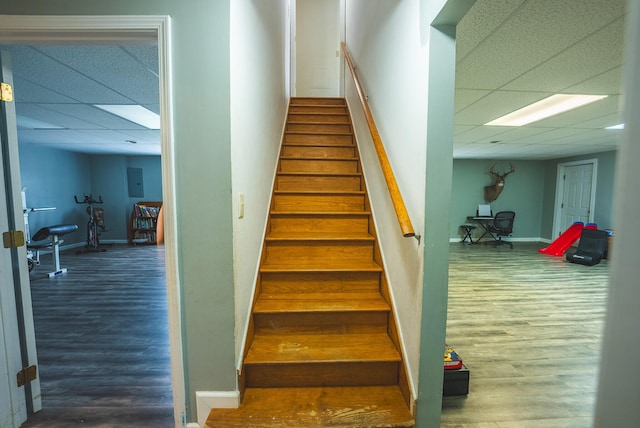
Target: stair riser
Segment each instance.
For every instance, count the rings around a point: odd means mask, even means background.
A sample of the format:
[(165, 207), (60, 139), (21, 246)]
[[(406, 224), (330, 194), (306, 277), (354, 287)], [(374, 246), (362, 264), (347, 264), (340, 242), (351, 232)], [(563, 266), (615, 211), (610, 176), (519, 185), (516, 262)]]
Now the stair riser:
[(346, 158), (351, 157), (355, 158), (355, 147), (353, 146), (342, 147), (336, 146), (330, 147), (322, 146), (324, 147), (301, 146), (283, 146), (281, 156), (286, 157), (310, 157), (333, 158)]
[(380, 274), (375, 272), (266, 272), (260, 274), (261, 287), (262, 292), (271, 294), (282, 293), (354, 293), (360, 292), (365, 293), (375, 292), (379, 291)]
[(303, 387), (326, 386), (351, 386), (396, 385), (398, 381), (398, 364), (394, 362), (352, 363), (301, 363), (294, 364), (255, 364), (245, 365), (246, 382), (248, 387)]
[(323, 160), (313, 160), (291, 159), (282, 159), (280, 162), (280, 171), (285, 172), (323, 173), (333, 173), (337, 174), (350, 173), (358, 173), (358, 165), (357, 160), (333, 160), (329, 159)]
[(343, 232), (358, 233), (368, 233), (369, 221), (367, 216), (343, 216), (345, 217), (335, 216), (326, 217), (318, 216), (301, 216), (289, 215), (287, 216), (272, 216), (271, 221), (271, 233), (278, 233), (286, 232), (297, 233), (303, 232), (330, 233), (339, 233)]
[(314, 98), (316, 97), (306, 98), (302, 97), (300, 98), (292, 98), (290, 102), (292, 106), (295, 105), (322, 105), (341, 106), (345, 106), (345, 101), (341, 98)]
[(287, 119), (288, 122), (311, 122), (330, 123), (334, 123), (349, 124), (349, 117), (345, 114), (314, 113), (292, 113), (290, 112)]
[(361, 312), (351, 312), (289, 313), (254, 313), (254, 325), (257, 333), (270, 334), (299, 333), (324, 334), (343, 333), (386, 333), (388, 323), (388, 311), (363, 311)]
[(304, 212), (360, 212), (364, 211), (364, 195), (321, 195), (313, 194), (309, 195), (299, 194), (278, 194), (273, 197), (272, 210), (277, 211)]
[(346, 106), (330, 106), (292, 105), (289, 109), (289, 113), (317, 113), (340, 114), (344, 114), (348, 112)]
[(289, 122), (286, 126), (286, 131), (301, 132), (333, 133), (350, 133), (352, 132), (350, 124), (335, 124), (313, 123), (293, 123)]
[(361, 176), (333, 176), (329, 177), (321, 176), (298, 176), (280, 175), (277, 177), (276, 190), (289, 191), (300, 191), (305, 190), (320, 191), (361, 190)]
[(353, 139), (352, 135), (335, 135), (313, 134), (293, 134), (289, 133), (285, 134), (284, 143), (285, 145), (290, 144), (302, 144), (314, 146), (317, 145), (340, 145), (353, 144)]
[(359, 263), (371, 262), (373, 255), (373, 242), (369, 241), (361, 242), (357, 241), (345, 243), (340, 242), (288, 241), (268, 241), (265, 250), (265, 264), (276, 264), (281, 265), (285, 264), (294, 267), (298, 264), (308, 265), (310, 263), (317, 261), (335, 261)]

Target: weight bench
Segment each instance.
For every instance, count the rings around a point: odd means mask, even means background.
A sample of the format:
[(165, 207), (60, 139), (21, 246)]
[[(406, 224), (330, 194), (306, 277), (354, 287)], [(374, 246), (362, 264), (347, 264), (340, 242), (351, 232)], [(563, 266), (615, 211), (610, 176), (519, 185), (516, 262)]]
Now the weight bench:
[(36, 264), (39, 264), (39, 252), (45, 249), (51, 249), (52, 253), (53, 271), (48, 274), (49, 278), (67, 272), (67, 268), (60, 268), (59, 251), (59, 247), (64, 241), (58, 238), (59, 237), (77, 230), (78, 226), (74, 224), (63, 224), (45, 227), (38, 230), (32, 237), (33, 241), (43, 241), (49, 238), (49, 242), (41, 242), (29, 243), (26, 248), (36, 252)]

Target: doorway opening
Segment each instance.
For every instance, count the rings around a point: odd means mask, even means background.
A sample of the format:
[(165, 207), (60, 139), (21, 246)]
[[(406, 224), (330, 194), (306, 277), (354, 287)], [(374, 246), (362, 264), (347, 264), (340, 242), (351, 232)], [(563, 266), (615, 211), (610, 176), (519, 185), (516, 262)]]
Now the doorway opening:
[(558, 163), (556, 197), (554, 211), (553, 234), (554, 239), (575, 222), (592, 223), (594, 219), (595, 196), (597, 179), (597, 159), (588, 159), (578, 161)]
[[(178, 270), (176, 253), (175, 218), (175, 187), (172, 131), (170, 61), (170, 25), (169, 17), (132, 17), (125, 19), (121, 17), (82, 17), (11, 16), (1, 18), (3, 29), (0, 33), (0, 43), (7, 45), (16, 44), (62, 44), (109, 43), (154, 42), (158, 47), (158, 65), (161, 130), (161, 154), (162, 191), (164, 206), (165, 237), (164, 256), (166, 279), (166, 296), (168, 311), (168, 319), (164, 326), (159, 326), (169, 335), (171, 362), (171, 381), (173, 392), (174, 423), (181, 423), (184, 413), (184, 387), (181, 351), (182, 347), (178, 324), (179, 316), (177, 277)], [(27, 269), (26, 259), (21, 269)], [(23, 304), (31, 307), (31, 300)]]

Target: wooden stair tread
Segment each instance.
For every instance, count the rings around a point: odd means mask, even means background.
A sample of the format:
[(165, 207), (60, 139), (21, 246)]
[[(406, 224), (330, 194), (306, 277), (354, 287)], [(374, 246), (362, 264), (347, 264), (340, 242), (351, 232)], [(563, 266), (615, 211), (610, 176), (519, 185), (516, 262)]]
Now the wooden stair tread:
[(284, 293), (280, 294), (261, 294), (253, 310), (257, 313), (280, 313), (303, 312), (323, 312), (366, 311), (388, 311), (391, 309), (379, 293), (309, 293), (287, 294)]
[(370, 211), (357, 211), (359, 212), (350, 211), (346, 212), (342, 211), (281, 211), (274, 211), (269, 212), (271, 216), (320, 216), (324, 217), (333, 216), (344, 216), (365, 217), (370, 215)]
[(292, 232), (282, 231), (280, 232), (271, 232), (265, 239), (268, 241), (300, 241), (304, 240), (317, 241), (352, 241), (356, 240), (365, 241), (374, 241), (376, 238), (368, 233), (360, 232), (315, 232), (311, 231), (297, 232)]
[(319, 171), (315, 172), (295, 171), (287, 172), (289, 171), (278, 171), (277, 174), (279, 176), (287, 176), (310, 177), (361, 177), (363, 173), (359, 172), (331, 172)]
[(388, 428), (413, 427), (415, 422), (402, 398), (402, 394), (397, 386), (369, 386), (363, 387), (269, 388), (247, 388), (242, 403), (238, 409), (212, 409), (204, 428), (231, 427), (257, 428), (262, 427), (355, 427)]
[(321, 156), (280, 156), (280, 160), (325, 160), (334, 161), (339, 160), (354, 161), (359, 159), (355, 156), (346, 156), (348, 157), (342, 156), (331, 157)]
[(260, 364), (350, 362), (354, 363), (375, 362), (400, 362), (400, 355), (387, 334), (256, 334), (251, 347), (245, 358), (245, 365)]
[[(303, 131), (287, 130), (283, 133), (294, 135), (305, 135), (322, 136), (326, 135), (331, 136), (353, 136), (353, 132), (339, 131)], [(296, 122), (297, 125), (302, 123)], [(322, 124), (324, 123), (319, 123)]]
[(361, 190), (330, 190), (326, 191), (320, 190), (274, 190), (274, 195), (330, 195), (365, 195), (367, 191)]
[(275, 263), (265, 263), (260, 268), (260, 272), (346, 272), (382, 272), (382, 267), (373, 261), (367, 263), (363, 262), (355, 263), (350, 260), (346, 261), (340, 260), (315, 260), (303, 262), (302, 261)]

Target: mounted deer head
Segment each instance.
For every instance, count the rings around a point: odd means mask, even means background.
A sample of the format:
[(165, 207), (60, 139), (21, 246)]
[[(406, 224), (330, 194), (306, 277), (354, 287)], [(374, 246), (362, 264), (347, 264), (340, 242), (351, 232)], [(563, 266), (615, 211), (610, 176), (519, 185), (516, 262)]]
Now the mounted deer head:
[(495, 165), (492, 165), (490, 168), (489, 173), (495, 180), (493, 185), (484, 187), (484, 198), (486, 202), (491, 202), (497, 199), (503, 189), (505, 184), (505, 180), (508, 175), (516, 171), (513, 163), (510, 163), (511, 170), (502, 174), (496, 173), (493, 169)]

